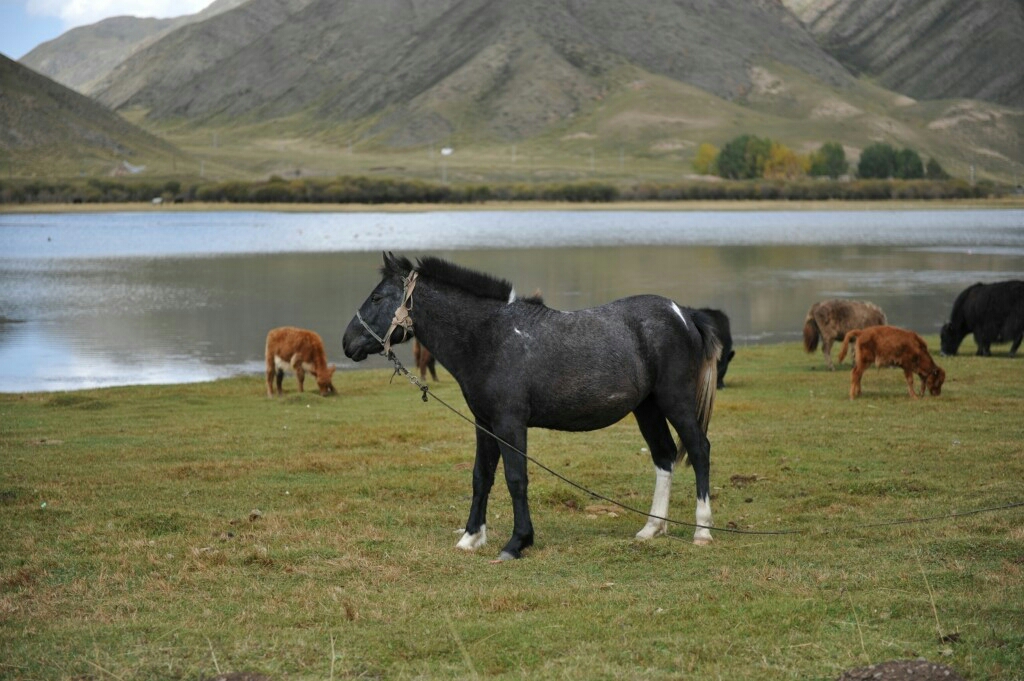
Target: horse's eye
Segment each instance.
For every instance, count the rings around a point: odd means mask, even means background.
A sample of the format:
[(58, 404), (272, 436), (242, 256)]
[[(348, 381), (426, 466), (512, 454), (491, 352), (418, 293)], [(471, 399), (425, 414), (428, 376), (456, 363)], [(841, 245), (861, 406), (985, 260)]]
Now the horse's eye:
[(379, 294), (375, 293), (371, 295), (371, 300), (373, 303), (377, 303), (381, 302), (382, 298), (383, 297)]

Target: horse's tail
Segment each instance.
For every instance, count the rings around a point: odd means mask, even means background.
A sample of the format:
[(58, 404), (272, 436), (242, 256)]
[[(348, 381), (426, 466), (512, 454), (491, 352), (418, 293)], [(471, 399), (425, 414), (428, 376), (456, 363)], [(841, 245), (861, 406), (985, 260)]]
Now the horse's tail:
[(846, 356), (848, 347), (851, 341), (855, 341), (858, 335), (863, 330), (859, 329), (855, 329), (850, 331), (845, 335), (838, 358), (838, 362), (842, 362)]
[(803, 329), (803, 337), (805, 350), (809, 353), (813, 352), (817, 349), (819, 340), (819, 329), (816, 321), (813, 315), (813, 309), (807, 313)]
[(697, 416), (703, 432), (707, 433), (717, 391), (717, 366), (722, 350), (722, 344), (718, 337), (713, 321), (702, 313), (694, 314), (697, 328), (702, 340), (702, 356), (700, 372), (697, 389)]

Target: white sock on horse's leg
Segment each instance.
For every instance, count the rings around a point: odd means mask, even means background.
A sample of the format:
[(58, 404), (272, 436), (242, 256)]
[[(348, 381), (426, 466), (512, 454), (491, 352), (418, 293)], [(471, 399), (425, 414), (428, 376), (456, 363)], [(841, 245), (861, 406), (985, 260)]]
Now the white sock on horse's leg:
[(672, 476), (672, 472), (664, 470), (656, 466), (656, 477), (655, 486), (650, 515), (658, 517), (649, 517), (645, 526), (636, 534), (636, 538), (643, 540), (650, 539), (656, 536), (667, 533), (667, 523), (665, 519), (668, 513)]
[(709, 529), (712, 525), (712, 516), (709, 498), (697, 499), (695, 519), (698, 526), (694, 534), (694, 543), (700, 545), (708, 544), (712, 542), (712, 537)]
[(465, 532), (457, 544), (457, 548), (468, 551), (472, 551), (485, 545), (487, 541), (486, 532), (486, 525), (482, 525), (477, 533), (473, 534)]

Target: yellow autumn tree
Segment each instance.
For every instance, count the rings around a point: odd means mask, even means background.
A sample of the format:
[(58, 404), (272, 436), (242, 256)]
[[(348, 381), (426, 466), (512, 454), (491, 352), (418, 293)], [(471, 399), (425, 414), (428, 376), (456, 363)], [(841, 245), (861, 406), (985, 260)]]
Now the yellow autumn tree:
[(713, 145), (709, 143), (702, 143), (698, 148), (696, 155), (692, 163), (692, 166), (695, 172), (702, 175), (710, 175), (716, 173), (716, 166), (719, 150)]
[(768, 157), (764, 169), (764, 177), (771, 179), (779, 179), (792, 180), (806, 175), (811, 165), (809, 157), (798, 154), (784, 145), (773, 141), (771, 145)]

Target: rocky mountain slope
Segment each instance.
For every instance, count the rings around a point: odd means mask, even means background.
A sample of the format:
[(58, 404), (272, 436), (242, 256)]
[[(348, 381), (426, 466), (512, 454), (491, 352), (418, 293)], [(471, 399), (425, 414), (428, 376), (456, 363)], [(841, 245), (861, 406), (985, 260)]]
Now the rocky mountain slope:
[(769, 58), (813, 76), (828, 86), (841, 87), (852, 81), (847, 71), (816, 44), (786, 9), (776, 2), (741, 0), (651, 0), (628, 11), (619, 0), (387, 0), (372, 3), (280, 0), (252, 0), (239, 8), (179, 30), (135, 54), (111, 73), (95, 93), (99, 100), (116, 109), (143, 107), (151, 120), (182, 118), (195, 122), (229, 117), (262, 120), (303, 113), (307, 118), (334, 122), (381, 115), (384, 127), (401, 128), (391, 143), (421, 143), (453, 126), (452, 111), (475, 108), (488, 134), (510, 139), (526, 136), (579, 110), (607, 89), (606, 77), (618, 66), (628, 65), (703, 89), (730, 101), (753, 89), (749, 65)]
[(143, 18), (128, 16), (113, 17), (91, 25), (74, 28), (57, 37), (38, 46), (21, 58), (20, 63), (68, 87), (85, 94), (91, 94), (99, 81), (137, 50), (156, 41), (162, 36), (185, 25), (202, 21), (243, 3), (247, 0), (217, 0), (201, 12), (168, 19)]
[(856, 73), (870, 76), (885, 87), (917, 99), (971, 98), (1024, 109), (1024, 0), (783, 0), (816, 37), (829, 53)]

